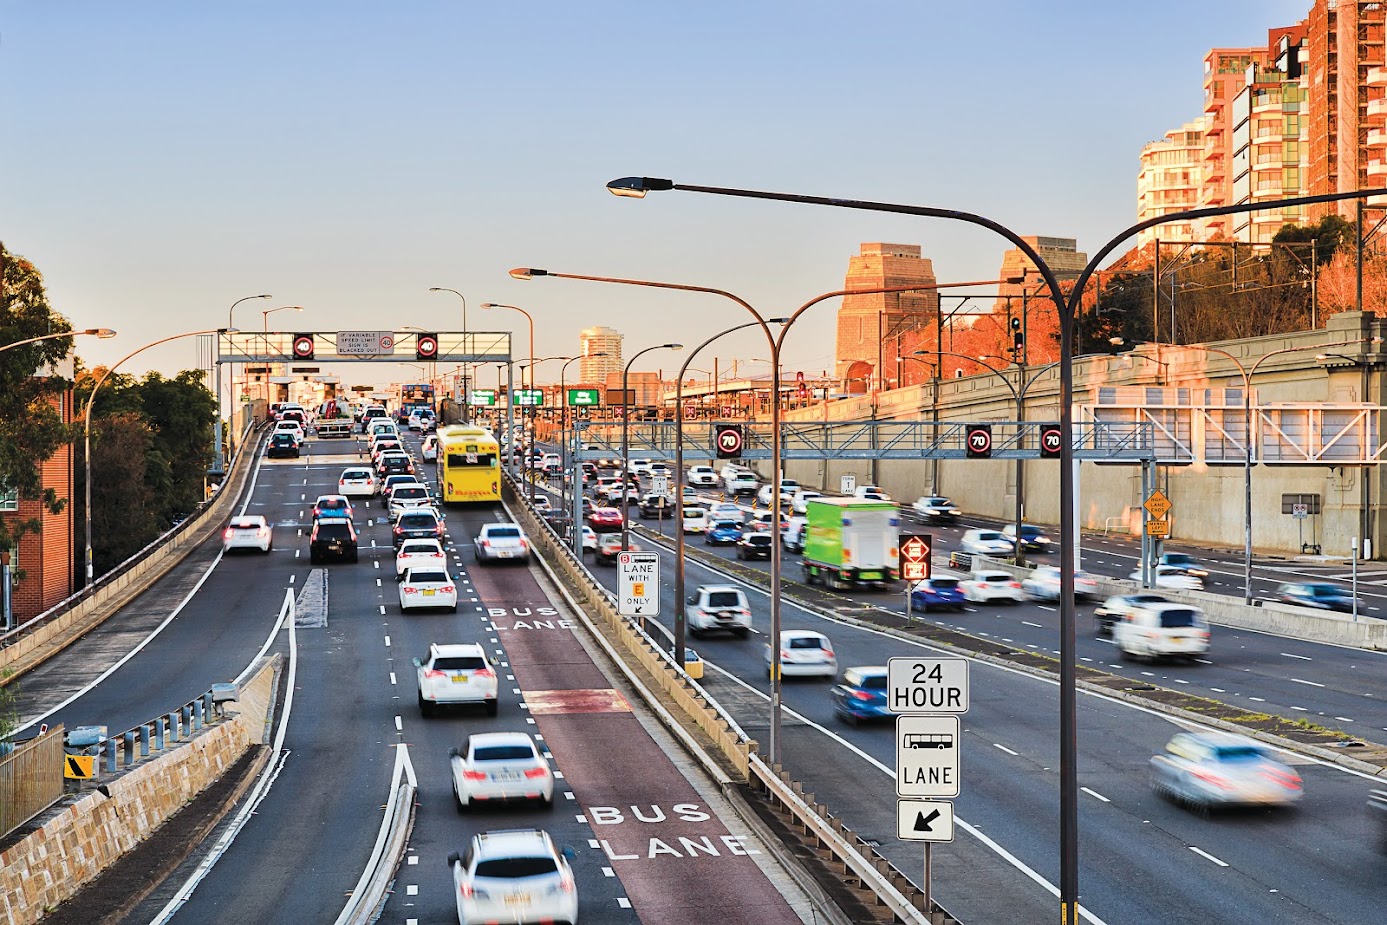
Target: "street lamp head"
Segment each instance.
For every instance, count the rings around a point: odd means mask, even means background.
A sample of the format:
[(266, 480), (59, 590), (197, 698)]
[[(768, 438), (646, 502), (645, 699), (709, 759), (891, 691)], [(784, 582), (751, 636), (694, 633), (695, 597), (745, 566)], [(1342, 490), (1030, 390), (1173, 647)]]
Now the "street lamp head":
[(249, 298), (260, 299), (268, 299), (272, 298), (272, 294), (258, 294)]
[(670, 343), (663, 345), (664, 348), (673, 350), (678, 351), (683, 349), (684, 345), (680, 343)]
[(535, 268), (514, 268), (509, 271), (509, 275), (513, 278), (520, 280), (528, 280), (536, 277), (540, 277), (549, 275), (547, 270)]
[(103, 339), (114, 337), (117, 333), (114, 329), (106, 328), (91, 328), (77, 333), (94, 336)]
[(1121, 347), (1125, 345), (1125, 339), (1119, 336), (1109, 337), (1108, 342), (1115, 347)]
[(644, 198), (647, 192), (654, 191), (670, 190), (674, 188), (674, 182), (667, 179), (643, 177), (625, 177), (608, 182), (607, 189), (613, 194), (621, 197), (634, 198)]
[(768, 324), (786, 324), (789, 322), (789, 318), (785, 317), (779, 317), (775, 318), (766, 319)]

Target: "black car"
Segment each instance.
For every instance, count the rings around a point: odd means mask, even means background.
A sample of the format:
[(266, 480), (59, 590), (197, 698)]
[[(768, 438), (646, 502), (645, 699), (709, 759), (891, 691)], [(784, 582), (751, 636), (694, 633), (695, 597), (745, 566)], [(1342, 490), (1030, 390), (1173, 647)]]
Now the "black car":
[(737, 557), (742, 560), (757, 559), (770, 559), (772, 547), (774, 540), (770, 533), (764, 532), (751, 532), (743, 535), (736, 545)]
[(290, 433), (276, 433), (271, 436), (266, 452), (267, 458), (300, 458), (300, 448), (298, 443)]
[(433, 511), (409, 511), (400, 515), (392, 531), (394, 547), (398, 548), (406, 539), (436, 539), (442, 542), (445, 532), (441, 521)]
[(335, 559), (356, 562), (358, 558), (358, 544), (356, 531), (351, 521), (344, 518), (325, 518), (315, 521), (310, 537), (310, 563), (314, 564)]
[(402, 453), (387, 453), (382, 455), (377, 466), (378, 475), (383, 478), (393, 475), (414, 474), (414, 465), (408, 456)]
[(673, 497), (667, 494), (657, 494), (653, 492), (648, 492), (641, 499), (638, 506), (641, 517), (652, 518), (661, 516), (672, 517), (675, 505)]

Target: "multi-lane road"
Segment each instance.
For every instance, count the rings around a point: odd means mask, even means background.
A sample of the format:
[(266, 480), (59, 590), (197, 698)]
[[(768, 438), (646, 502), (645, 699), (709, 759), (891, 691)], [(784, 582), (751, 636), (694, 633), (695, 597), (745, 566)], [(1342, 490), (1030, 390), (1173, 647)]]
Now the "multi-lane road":
[[(698, 921), (793, 923), (812, 919), (815, 912), (715, 787), (666, 742), (635, 696), (605, 675), (572, 628), (576, 617), (533, 568), (476, 568), (469, 541), (483, 523), (508, 517), (498, 505), (448, 511), (448, 548), (460, 592), (459, 612), (400, 614), (389, 528), (376, 501), (357, 506), (361, 561), (317, 567), (308, 564), (307, 539), (315, 497), (334, 492), (340, 470), (359, 461), (355, 441), (310, 441), (301, 460), (261, 460), (243, 510), (266, 515), (275, 528), (274, 550), (268, 555), (222, 555), (215, 541), (140, 598), (127, 618), (92, 635), (25, 679), (21, 711), (25, 722), (105, 723), (114, 732), (150, 718), (239, 673), (267, 642), (287, 588), (300, 602), (294, 635), (297, 673), (282, 765), (255, 814), (177, 911), (177, 920), (195, 922), (332, 922), (371, 855), (397, 746), (408, 745), (419, 781), (417, 822), (382, 921), (402, 923), (452, 921), (456, 899), (445, 857), (464, 848), (471, 834), (497, 828), (540, 827), (574, 851), (582, 921), (607, 923)], [(456, 813), (446, 755), (471, 732), (514, 729), (536, 734), (558, 777), (554, 807)], [(497, 717), (459, 709), (425, 720), (417, 707), (413, 658), (434, 642), (480, 642), (495, 654), (502, 693)], [(123, 921), (154, 922), (182, 884), (181, 871)], [(287, 631), (270, 639), (271, 651), (288, 651)]]

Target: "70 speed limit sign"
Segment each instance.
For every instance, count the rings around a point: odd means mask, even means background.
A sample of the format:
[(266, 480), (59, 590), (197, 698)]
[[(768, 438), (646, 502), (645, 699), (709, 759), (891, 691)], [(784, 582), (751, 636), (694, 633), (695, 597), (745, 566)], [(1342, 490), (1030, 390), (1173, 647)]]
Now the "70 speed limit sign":
[(744, 438), (742, 425), (730, 424), (719, 424), (714, 429), (714, 440), (718, 459), (736, 458), (740, 457), (743, 446)]

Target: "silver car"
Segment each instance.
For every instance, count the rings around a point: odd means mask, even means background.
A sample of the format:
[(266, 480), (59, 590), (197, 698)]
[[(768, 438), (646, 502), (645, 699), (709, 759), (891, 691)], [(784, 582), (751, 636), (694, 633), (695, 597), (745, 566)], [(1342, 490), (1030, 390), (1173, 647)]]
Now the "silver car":
[(1179, 733), (1171, 739), (1164, 752), (1151, 758), (1153, 788), (1161, 795), (1201, 812), (1232, 806), (1291, 806), (1303, 796), (1302, 778), (1295, 770), (1273, 757), (1269, 749), (1256, 741), (1223, 732)]

